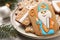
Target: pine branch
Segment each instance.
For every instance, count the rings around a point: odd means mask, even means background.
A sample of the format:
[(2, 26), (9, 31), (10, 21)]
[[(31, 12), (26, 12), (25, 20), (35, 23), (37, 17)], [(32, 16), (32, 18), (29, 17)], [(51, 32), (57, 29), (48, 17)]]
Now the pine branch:
[(1, 25), (0, 28), (0, 38), (7, 38), (11, 36), (15, 37), (18, 36), (18, 32), (14, 29), (12, 25)]

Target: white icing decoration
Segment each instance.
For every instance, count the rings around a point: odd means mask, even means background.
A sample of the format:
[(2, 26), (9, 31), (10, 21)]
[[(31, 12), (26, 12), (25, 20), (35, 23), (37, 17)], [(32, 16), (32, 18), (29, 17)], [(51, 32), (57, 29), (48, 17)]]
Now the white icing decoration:
[[(38, 3), (35, 2), (34, 0), (29, 0), (26, 6), (25, 6), (27, 9), (32, 9), (33, 7), (37, 6)], [(33, 2), (32, 1), (33, 1)], [(32, 2), (32, 3), (31, 2)]]
[(57, 12), (60, 12), (60, 7), (58, 7), (57, 3), (60, 2), (60, 1), (52, 1), (52, 4), (54, 8)]
[(28, 12), (25, 14), (24, 15), (24, 16), (18, 21), (22, 23), (26, 18), (28, 16)]
[(27, 5), (26, 7), (27, 9), (31, 9), (35, 7), (36, 6), (38, 5), (36, 4), (32, 5)]
[(46, 23), (48, 29), (49, 27), (49, 18), (46, 18)]
[[(49, 18), (51, 18), (52, 17), (51, 12), (49, 10), (46, 10), (46, 13), (44, 14), (41, 13), (41, 11), (38, 14), (39, 19), (42, 21), (42, 23), (44, 23), (47, 26), (47, 28), (49, 28)], [(44, 17), (43, 17), (44, 16)], [(47, 19), (47, 20), (46, 19)], [(47, 22), (46, 22), (47, 21)], [(47, 23), (47, 24), (46, 24)]]

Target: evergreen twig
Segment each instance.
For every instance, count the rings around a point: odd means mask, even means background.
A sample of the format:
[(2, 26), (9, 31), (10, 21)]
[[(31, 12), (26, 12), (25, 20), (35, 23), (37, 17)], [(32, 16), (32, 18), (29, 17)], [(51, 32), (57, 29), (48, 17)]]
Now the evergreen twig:
[(1, 25), (0, 28), (0, 38), (6, 38), (11, 36), (16, 37), (18, 34), (18, 32), (14, 29), (12, 25)]

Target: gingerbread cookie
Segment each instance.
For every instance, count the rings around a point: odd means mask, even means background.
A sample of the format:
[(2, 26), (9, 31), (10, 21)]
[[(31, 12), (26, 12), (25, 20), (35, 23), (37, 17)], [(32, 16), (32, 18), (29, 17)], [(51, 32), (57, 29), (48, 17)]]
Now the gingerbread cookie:
[(58, 7), (60, 7), (60, 2), (57, 3)]
[[(29, 13), (29, 17), (31, 21), (33, 28), (34, 32), (38, 35), (51, 35), (55, 33), (56, 33), (59, 28), (58, 27), (58, 23), (57, 25), (55, 14), (51, 5), (49, 5), (45, 2), (41, 2), (38, 6), (36, 10), (36, 8), (32, 9), (31, 10)], [(37, 11), (38, 9), (38, 13)]]
[(30, 33), (34, 33), (34, 31), (32, 27), (33, 26), (28, 26), (27, 28), (26, 26), (25, 32)]
[(17, 21), (23, 24), (24, 25), (29, 25), (30, 23), (30, 21), (28, 15), (28, 9), (27, 9), (23, 7), (21, 8), (20, 8), (15, 12), (16, 14), (16, 21)]
[(58, 24), (60, 28), (60, 16), (58, 15), (56, 15), (56, 19), (58, 23)]
[(36, 24), (36, 18), (38, 18), (37, 14), (37, 10), (36, 7), (32, 9), (31, 9), (29, 13), (29, 17), (31, 21), (33, 29), (35, 33), (35, 34), (40, 35), (42, 34), (38, 31), (41, 31), (39, 29), (39, 25)]
[[(57, 32), (58, 29), (58, 25), (56, 21), (56, 17), (55, 17), (55, 14), (51, 5), (48, 5), (47, 3), (44, 2), (40, 3), (40, 5), (38, 5), (38, 16), (41, 21), (42, 24), (41, 24), (42, 26), (41, 27), (43, 27), (43, 28), (40, 28), (42, 30), (42, 33), (43, 35), (51, 35), (51, 34), (54, 34), (55, 32)], [(45, 29), (47, 29), (46, 31), (45, 30), (43, 31), (43, 28)], [(43, 26), (44, 24), (45, 26)], [(46, 27), (46, 28), (44, 28), (44, 27)], [(46, 32), (48, 30), (48, 32)], [(43, 18), (43, 19), (42, 19)], [(48, 29), (47, 28), (48, 28)]]
[(52, 6), (53, 4), (54, 10), (58, 13), (60, 13), (60, 1), (52, 1)]
[[(55, 14), (51, 5), (48, 5), (47, 3), (43, 2), (38, 5), (38, 16), (42, 24), (41, 24), (42, 26), (39, 26), (43, 28), (40, 28), (42, 30), (42, 33), (43, 35), (51, 35), (51, 34), (54, 34), (55, 32), (57, 32), (58, 29), (58, 25), (56, 21), (56, 17), (55, 17)], [(43, 31), (43, 29), (47, 29), (47, 30), (45, 30)], [(45, 26), (43, 26), (44, 24)], [(48, 30), (48, 32), (46, 32)], [(46, 28), (43, 27), (46, 27)], [(48, 29), (47, 28), (48, 28)]]
[(37, 2), (34, 0), (24, 0), (23, 2), (25, 7), (30, 10), (31, 9), (36, 6), (37, 6), (38, 2)]

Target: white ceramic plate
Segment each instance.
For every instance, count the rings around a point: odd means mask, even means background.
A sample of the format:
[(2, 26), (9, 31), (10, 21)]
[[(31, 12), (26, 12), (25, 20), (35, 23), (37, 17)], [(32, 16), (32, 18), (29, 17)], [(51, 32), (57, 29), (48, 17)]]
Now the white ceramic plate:
[(45, 39), (54, 38), (58, 36), (60, 36), (60, 31), (56, 34), (55, 35), (47, 36), (38, 36), (34, 34), (30, 33), (26, 33), (25, 31), (19, 23), (15, 21), (15, 13), (14, 12), (18, 9), (16, 8), (13, 12), (13, 14), (12, 12), (10, 18), (11, 16), (11, 22), (15, 29), (23, 35), (30, 38), (37, 39)]

